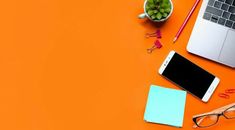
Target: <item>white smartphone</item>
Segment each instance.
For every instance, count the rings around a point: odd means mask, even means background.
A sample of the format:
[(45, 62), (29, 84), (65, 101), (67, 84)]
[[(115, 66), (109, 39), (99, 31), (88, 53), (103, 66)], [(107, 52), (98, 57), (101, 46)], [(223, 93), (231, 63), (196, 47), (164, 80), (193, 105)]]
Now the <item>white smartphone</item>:
[(174, 51), (171, 51), (164, 61), (159, 70), (159, 73), (165, 77), (166, 78), (175, 83), (175, 84), (189, 92), (195, 96), (199, 98), (204, 102), (208, 102), (208, 101), (219, 83), (220, 79), (215, 76), (201, 68), (185, 58), (178, 54)]

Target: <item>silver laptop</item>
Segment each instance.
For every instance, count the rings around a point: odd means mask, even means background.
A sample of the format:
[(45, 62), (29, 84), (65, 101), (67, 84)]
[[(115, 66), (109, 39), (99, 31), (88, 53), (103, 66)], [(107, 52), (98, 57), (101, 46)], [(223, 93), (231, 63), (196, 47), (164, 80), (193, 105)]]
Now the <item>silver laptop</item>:
[(223, 64), (234, 68), (235, 66), (235, 0), (203, 0), (203, 2), (198, 16), (187, 47), (187, 50), (192, 53), (206, 58)]

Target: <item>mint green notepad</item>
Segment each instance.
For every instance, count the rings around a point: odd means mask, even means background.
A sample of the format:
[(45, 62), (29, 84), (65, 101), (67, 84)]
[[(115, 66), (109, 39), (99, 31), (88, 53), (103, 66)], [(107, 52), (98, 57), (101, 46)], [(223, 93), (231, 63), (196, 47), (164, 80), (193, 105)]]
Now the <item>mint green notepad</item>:
[(148, 122), (156, 123), (174, 126), (177, 127), (182, 127), (183, 123), (184, 111), (186, 99), (186, 91), (178, 90), (151, 85), (150, 88), (147, 102), (144, 116), (144, 120)]

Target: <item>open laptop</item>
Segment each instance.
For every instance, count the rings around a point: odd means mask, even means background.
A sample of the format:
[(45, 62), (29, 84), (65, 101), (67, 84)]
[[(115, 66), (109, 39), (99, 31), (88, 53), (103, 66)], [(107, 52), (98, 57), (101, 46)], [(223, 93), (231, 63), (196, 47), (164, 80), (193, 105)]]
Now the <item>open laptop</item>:
[(192, 53), (206, 58), (223, 64), (231, 67), (235, 68), (235, 0), (203, 0), (203, 2), (198, 16), (187, 47), (187, 50)]

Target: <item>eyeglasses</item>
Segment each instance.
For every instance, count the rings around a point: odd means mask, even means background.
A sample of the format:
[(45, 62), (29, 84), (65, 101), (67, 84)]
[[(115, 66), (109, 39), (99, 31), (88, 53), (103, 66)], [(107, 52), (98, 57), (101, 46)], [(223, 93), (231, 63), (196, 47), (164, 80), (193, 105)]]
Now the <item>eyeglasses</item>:
[(217, 109), (207, 113), (197, 115), (193, 116), (193, 120), (195, 124), (193, 127), (195, 128), (200, 127), (198, 128), (203, 128), (208, 127), (214, 125), (218, 122), (220, 116), (224, 116), (227, 119), (235, 119), (235, 103), (228, 105)]

